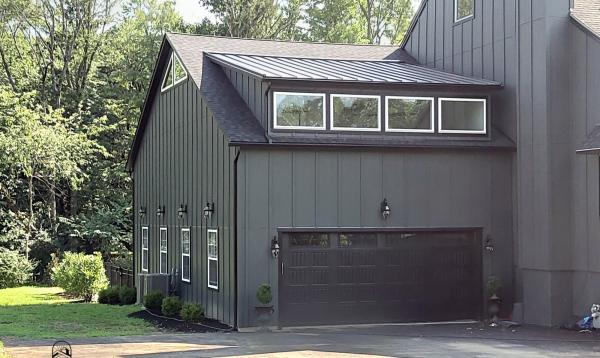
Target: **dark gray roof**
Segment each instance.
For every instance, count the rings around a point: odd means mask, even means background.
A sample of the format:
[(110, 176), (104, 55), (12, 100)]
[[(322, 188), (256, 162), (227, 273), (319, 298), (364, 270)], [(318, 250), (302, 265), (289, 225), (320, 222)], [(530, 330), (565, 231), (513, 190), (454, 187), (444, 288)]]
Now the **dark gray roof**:
[(433, 69), (423, 66), (411, 64), (395, 60), (336, 59), (328, 58), (291, 57), (241, 54), (214, 53), (207, 53), (208, 57), (219, 64), (246, 72), (265, 79), (272, 79), (339, 82), (356, 82), (398, 84), (433, 85), (497, 86), (502, 86), (498, 82), (461, 76)]
[(585, 141), (577, 148), (576, 152), (583, 154), (600, 154), (600, 125), (597, 125), (591, 132), (587, 137)]
[(593, 34), (600, 37), (600, 0), (575, 0), (574, 7), (571, 9), (570, 14), (573, 19), (577, 21), (580, 25)]

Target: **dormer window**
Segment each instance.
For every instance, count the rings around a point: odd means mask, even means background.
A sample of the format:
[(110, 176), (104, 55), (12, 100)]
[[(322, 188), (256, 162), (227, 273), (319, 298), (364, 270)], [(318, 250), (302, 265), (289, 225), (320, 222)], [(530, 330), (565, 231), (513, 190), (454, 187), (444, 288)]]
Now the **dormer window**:
[(380, 97), (372, 95), (351, 95), (331, 94), (331, 124), (333, 130), (362, 131), (380, 131), (381, 115)]
[(274, 92), (274, 128), (281, 129), (300, 129), (325, 130), (325, 95), (316, 93), (303, 93), (281, 92)]
[(434, 133), (434, 97), (410, 97), (386, 96), (386, 131), (394, 132)]
[(164, 75), (161, 90), (163, 92), (184, 81), (187, 77), (187, 73), (181, 62), (181, 61), (175, 53), (172, 53), (170, 57), (168, 65)]
[(439, 133), (445, 133), (468, 134), (485, 134), (487, 126), (486, 119), (486, 100), (475, 98), (439, 98)]
[(474, 16), (474, 0), (454, 0), (454, 21), (457, 22), (468, 19)]

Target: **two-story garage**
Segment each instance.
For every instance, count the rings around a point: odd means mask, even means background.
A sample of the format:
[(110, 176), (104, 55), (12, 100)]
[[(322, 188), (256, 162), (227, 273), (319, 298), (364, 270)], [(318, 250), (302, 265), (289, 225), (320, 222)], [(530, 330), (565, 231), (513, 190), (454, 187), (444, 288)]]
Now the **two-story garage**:
[(267, 41), (170, 34), (164, 38), (128, 163), (134, 181), (135, 239), (135, 272), (171, 274), (181, 299), (203, 304), (207, 316), (237, 327), (256, 326), (256, 289), (265, 282), (273, 287), (275, 312), (273, 323), (283, 326), (325, 324), (430, 321), (482, 318), (486, 301), (484, 285), (489, 276), (498, 277), (503, 286), (503, 298), (510, 308), (513, 289), (513, 161), (515, 145), (495, 124), (509, 121), (496, 101), (504, 86), (500, 82), (461, 76), (419, 65), (408, 53), (398, 47)]

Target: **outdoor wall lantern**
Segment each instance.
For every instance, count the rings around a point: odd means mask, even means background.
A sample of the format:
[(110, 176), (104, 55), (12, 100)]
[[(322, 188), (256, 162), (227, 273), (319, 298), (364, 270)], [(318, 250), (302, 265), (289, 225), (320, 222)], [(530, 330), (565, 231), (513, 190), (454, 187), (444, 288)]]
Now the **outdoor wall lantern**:
[(214, 212), (214, 203), (211, 203), (207, 202), (205, 207), (203, 209), (203, 215), (205, 219), (210, 219), (212, 215)]
[(182, 219), (187, 212), (187, 205), (181, 204), (179, 208), (178, 209), (177, 214), (180, 219)]
[(494, 252), (495, 249), (490, 235), (487, 235), (484, 247), (485, 250), (490, 253)]
[(140, 207), (139, 212), (138, 212), (140, 217), (144, 217), (146, 213), (146, 207)]
[(391, 210), (388, 203), (387, 199), (384, 199), (381, 204), (381, 214), (383, 219), (385, 220), (389, 217)]
[(271, 243), (271, 251), (273, 258), (277, 258), (279, 254), (280, 248), (278, 241), (277, 236), (274, 236)]
[(159, 206), (156, 211), (156, 215), (159, 217), (163, 216), (165, 213), (165, 207), (163, 206)]

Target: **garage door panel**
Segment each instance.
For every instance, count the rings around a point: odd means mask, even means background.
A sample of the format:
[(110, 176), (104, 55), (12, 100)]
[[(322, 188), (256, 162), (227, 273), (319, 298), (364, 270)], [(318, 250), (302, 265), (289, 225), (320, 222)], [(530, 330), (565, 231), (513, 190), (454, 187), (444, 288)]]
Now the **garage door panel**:
[(480, 232), (476, 229), (463, 232), (367, 232), (289, 233), (282, 236), (282, 246), (281, 259), (285, 267), (280, 274), (280, 320), (282, 325), (433, 321), (472, 318), (479, 318), (482, 310), (482, 289)]

